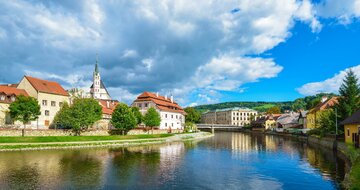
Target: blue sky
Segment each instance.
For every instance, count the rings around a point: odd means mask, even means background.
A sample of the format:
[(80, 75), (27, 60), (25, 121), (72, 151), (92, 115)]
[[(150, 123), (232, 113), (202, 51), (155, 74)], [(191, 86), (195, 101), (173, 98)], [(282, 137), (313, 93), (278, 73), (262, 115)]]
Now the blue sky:
[(58, 81), (66, 88), (76, 87), (88, 90), (90, 85), (96, 56), (98, 52), (102, 78), (113, 98), (128, 103), (143, 91), (151, 91), (175, 96), (175, 100), (184, 106), (214, 103), (229, 101), (285, 101), (322, 92), (336, 92), (347, 69), (351, 68), (360, 76), (360, 60), (358, 51), (360, 24), (360, 0), (319, 0), (315, 1), (303, 0), (251, 0), (235, 0), (231, 1), (213, 0), (202, 0), (196, 1), (180, 0), (100, 1), (96, 0), (80, 1), (66, 0), (62, 1), (34, 0), (29, 1), (15, 0), (0, 2), (0, 59), (3, 72), (0, 76), (0, 83), (16, 83), (25, 75)]

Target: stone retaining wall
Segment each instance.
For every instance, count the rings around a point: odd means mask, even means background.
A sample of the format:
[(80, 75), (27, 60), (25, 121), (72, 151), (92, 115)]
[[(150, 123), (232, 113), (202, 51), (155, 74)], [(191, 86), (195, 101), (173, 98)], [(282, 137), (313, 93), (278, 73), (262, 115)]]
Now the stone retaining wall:
[[(25, 136), (69, 136), (74, 135), (73, 131), (71, 130), (67, 130), (57, 129), (59, 130), (53, 129), (26, 129), (25, 132)], [(128, 135), (132, 135), (151, 134), (164, 134), (168, 133), (168, 130), (161, 130), (157, 129), (152, 131), (147, 131), (140, 129), (133, 129), (128, 132)], [(22, 136), (22, 129), (0, 129), (0, 136)], [(108, 130), (90, 130), (81, 133), (81, 136), (106, 136), (110, 135)], [(182, 132), (182, 130), (172, 130), (172, 133), (178, 133)]]

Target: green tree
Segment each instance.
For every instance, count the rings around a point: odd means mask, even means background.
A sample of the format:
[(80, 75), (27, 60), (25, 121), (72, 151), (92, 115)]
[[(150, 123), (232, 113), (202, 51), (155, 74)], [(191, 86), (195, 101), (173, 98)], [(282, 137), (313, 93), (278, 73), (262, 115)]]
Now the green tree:
[(343, 120), (350, 116), (355, 112), (360, 109), (360, 89), (358, 81), (358, 79), (355, 74), (352, 70), (349, 70), (346, 74), (346, 76), (339, 90), (340, 98), (339, 96), (337, 107), (340, 120)]
[(150, 107), (144, 117), (144, 124), (149, 127), (151, 127), (151, 131), (152, 130), (154, 126), (155, 127), (160, 126), (161, 120), (160, 114), (155, 110), (157, 109), (151, 108)]
[(119, 129), (123, 131), (123, 133), (131, 129), (135, 128), (135, 127), (137, 123), (137, 119), (133, 112), (133, 109), (128, 107), (126, 104), (121, 103), (119, 104), (118, 104), (112, 114), (111, 124), (117, 129)]
[(73, 118), (71, 114), (71, 108), (67, 102), (64, 102), (64, 103), (61, 108), (55, 116), (54, 118), (53, 125), (56, 127), (54, 128), (71, 129), (72, 127), (72, 118)]
[(319, 127), (323, 132), (323, 134), (335, 134), (336, 132), (336, 115), (334, 110), (332, 109), (328, 109), (323, 111), (322, 111), (320, 116), (318, 120), (319, 126)]
[(300, 98), (296, 99), (292, 105), (292, 110), (297, 111), (301, 110), (305, 110), (306, 108), (306, 103), (304, 98)]
[(183, 110), (186, 112), (185, 121), (187, 122), (196, 123), (200, 123), (201, 115), (201, 113), (194, 108), (192, 107), (188, 107)]
[[(15, 101), (10, 104), (9, 108), (10, 112), (9, 112), (11, 117), (13, 120), (17, 120), (22, 122), (24, 126), (24, 130), (26, 128), (26, 124), (30, 122), (31, 121), (36, 120), (41, 113), (40, 110), (40, 106), (35, 98), (21, 95), (17, 97)], [(23, 130), (23, 134), (24, 136), (24, 132)]]
[(273, 107), (272, 107), (267, 110), (267, 114), (280, 114), (281, 112), (281, 111), (280, 107), (276, 106), (275, 106)]
[(136, 118), (137, 122), (137, 125), (141, 124), (143, 120), (143, 116), (140, 111), (138, 107), (131, 107), (131, 109), (133, 113)]
[(89, 98), (86, 98), (82, 99), (75, 99), (73, 104), (70, 108), (71, 119), (70, 117), (70, 119), (72, 128), (74, 131), (76, 135), (80, 135), (81, 131), (88, 129), (88, 127), (94, 124), (94, 123), (102, 118), (102, 108), (96, 100)]

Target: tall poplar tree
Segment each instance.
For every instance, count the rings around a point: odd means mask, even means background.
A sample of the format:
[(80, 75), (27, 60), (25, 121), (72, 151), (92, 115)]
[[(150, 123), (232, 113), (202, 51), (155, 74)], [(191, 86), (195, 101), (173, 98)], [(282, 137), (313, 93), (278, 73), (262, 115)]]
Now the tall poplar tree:
[(347, 71), (346, 76), (339, 90), (340, 98), (339, 96), (337, 107), (340, 120), (343, 120), (350, 116), (355, 112), (360, 109), (360, 88), (358, 79), (354, 72), (350, 69), (351, 70)]

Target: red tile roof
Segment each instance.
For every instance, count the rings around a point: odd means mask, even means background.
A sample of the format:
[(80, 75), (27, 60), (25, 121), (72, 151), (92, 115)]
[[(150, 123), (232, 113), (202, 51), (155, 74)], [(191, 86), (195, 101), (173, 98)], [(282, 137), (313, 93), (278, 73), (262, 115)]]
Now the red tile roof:
[(5, 86), (1, 86), (0, 84), (0, 93), (3, 93), (7, 95), (17, 95), (15, 96), (21, 95), (28, 96), (27, 92), (26, 91), (22, 89), (18, 89), (13, 87)]
[[(2, 94), (8, 96), (14, 95), (17, 96), (21, 95), (28, 96), (27, 92), (26, 91), (22, 89), (18, 89), (13, 87), (8, 86), (4, 86), (0, 85), (0, 95)], [(10, 99), (6, 98), (4, 99), (6, 100), (1, 100), (0, 98), (0, 102), (7, 103), (11, 103)]]
[(327, 109), (332, 107), (336, 104), (338, 103), (338, 97), (332, 97), (332, 98), (325, 100), (327, 101), (321, 102), (316, 106), (312, 109), (311, 108), (310, 113), (312, 113), (322, 110)]
[(32, 77), (28, 76), (25, 76), (25, 77), (37, 91), (47, 93), (61, 95), (65, 96), (69, 96), (69, 95), (63, 88), (59, 83), (52, 81), (45, 80)]
[[(116, 107), (119, 103), (117, 100), (98, 100), (102, 107), (103, 114), (112, 115), (113, 112)], [(109, 106), (107, 106), (107, 102), (109, 102)]]
[(162, 110), (163, 111), (176, 112), (185, 114), (183, 113), (185, 113), (182, 107), (179, 106), (174, 100), (172, 103), (170, 98), (166, 98), (163, 96), (157, 95), (153, 93), (148, 92), (144, 92), (139, 96), (137, 98), (134, 102), (138, 102), (151, 101), (155, 103), (158, 109)]

